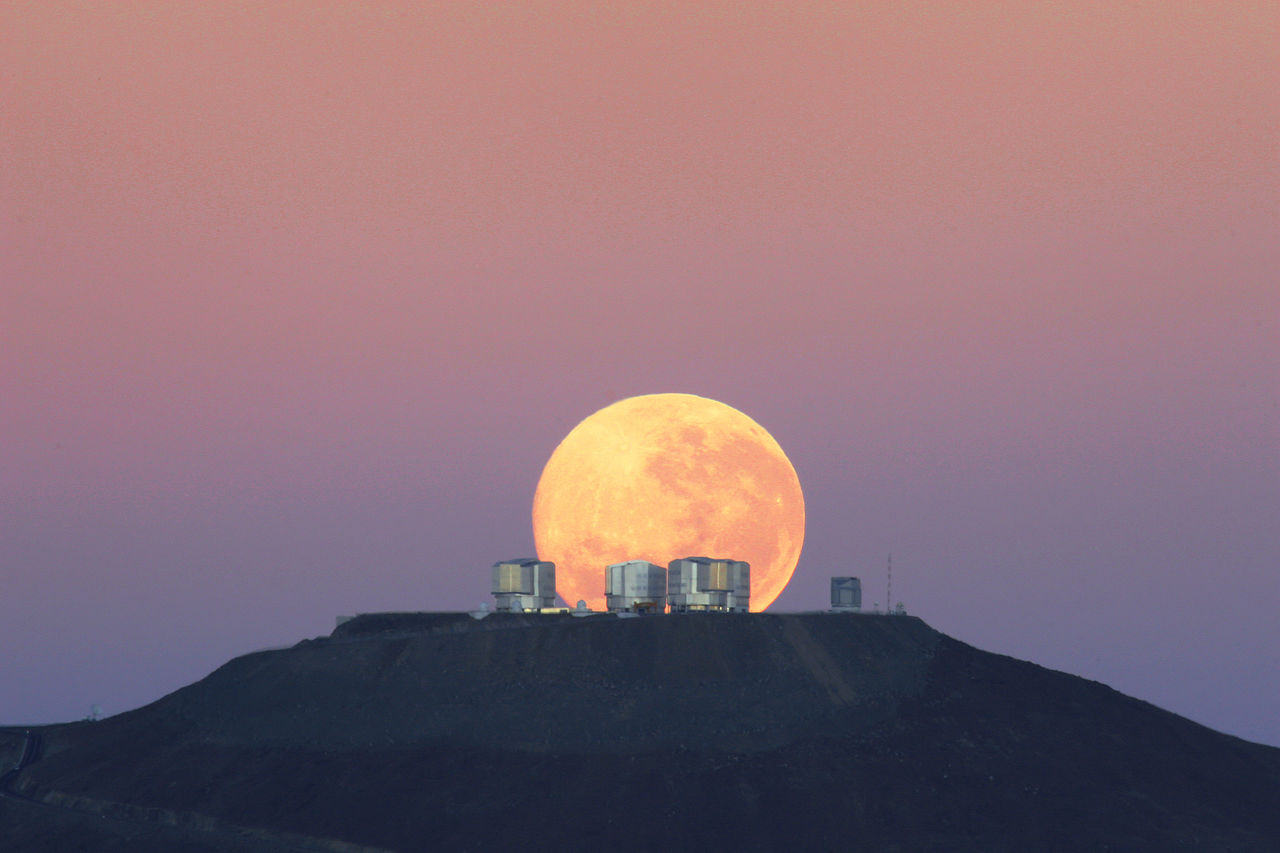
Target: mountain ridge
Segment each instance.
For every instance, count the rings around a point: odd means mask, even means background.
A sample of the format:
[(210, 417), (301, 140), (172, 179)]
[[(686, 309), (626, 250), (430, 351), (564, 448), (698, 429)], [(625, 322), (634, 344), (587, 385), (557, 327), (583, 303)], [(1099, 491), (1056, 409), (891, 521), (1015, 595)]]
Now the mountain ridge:
[(48, 727), (41, 759), (24, 768), (11, 787), (32, 800), (73, 797), (200, 815), (262, 831), (263, 851), (287, 835), (393, 850), (423, 849), (424, 840), (459, 849), (650, 849), (658, 844), (780, 848), (910, 850), (1125, 849), (1280, 850), (1280, 750), (1218, 733), (1103, 685), (968, 646), (909, 616), (812, 614), (653, 616), (634, 619), (494, 614), (478, 622), (463, 614), (376, 614), (347, 622), (327, 637), (236, 658), (199, 681), (142, 708), (96, 723)]

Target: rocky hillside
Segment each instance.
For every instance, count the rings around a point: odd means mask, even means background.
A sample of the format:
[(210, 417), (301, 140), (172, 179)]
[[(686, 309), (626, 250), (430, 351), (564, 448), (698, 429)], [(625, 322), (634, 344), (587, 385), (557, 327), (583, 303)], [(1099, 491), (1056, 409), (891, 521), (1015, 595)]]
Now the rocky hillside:
[(636, 618), (492, 615), (478, 622), (462, 614), (381, 614), (344, 623), (332, 636), (234, 659), (205, 679), (143, 708), (102, 722), (46, 728), (38, 757), (8, 784), (17, 797), (0, 800), (0, 832), (20, 849), (53, 850), (60, 833), (85, 832), (85, 814), (107, 814), (100, 850), (130, 831), (170, 832), (166, 842), (136, 839), (132, 849), (329, 849), (675, 849), (1058, 850), (1280, 850), (1280, 751), (1225, 736), (1095, 683), (965, 646), (912, 617), (812, 615), (667, 616)]

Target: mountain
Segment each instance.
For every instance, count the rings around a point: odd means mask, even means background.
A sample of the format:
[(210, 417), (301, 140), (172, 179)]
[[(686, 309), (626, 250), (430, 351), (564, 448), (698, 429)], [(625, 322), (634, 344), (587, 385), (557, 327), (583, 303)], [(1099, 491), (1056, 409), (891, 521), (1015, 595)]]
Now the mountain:
[(0, 735), (0, 762), (25, 765), (2, 782), (0, 845), (4, 850), (402, 850), (674, 849), (943, 851), (1112, 850), (1280, 851), (1280, 751), (1219, 733), (1090, 681), (970, 647), (909, 616), (728, 614), (618, 618), (493, 614), (478, 622), (465, 614), (373, 614), (343, 624), (330, 636), (236, 658), (204, 679), (145, 707), (98, 722), (52, 726)]

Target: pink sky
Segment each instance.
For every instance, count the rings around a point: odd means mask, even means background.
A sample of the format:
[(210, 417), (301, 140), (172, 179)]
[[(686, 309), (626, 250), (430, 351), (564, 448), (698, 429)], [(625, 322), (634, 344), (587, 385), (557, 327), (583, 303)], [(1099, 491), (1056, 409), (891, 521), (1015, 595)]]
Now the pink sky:
[(1101, 681), (1225, 731), (1280, 745), (1280, 330), (1280, 9), (1274, 3), (825, 3), (583, 4), (125, 3), (6, 3), (0, 23), (0, 722), (46, 721), (134, 707), (201, 676), (232, 655), (327, 632), (337, 612), (471, 607), (486, 596), (489, 563), (533, 552), (528, 513), (541, 464), (576, 421), (622, 396), (676, 390), (722, 399), (766, 426), (790, 455), (805, 489), (809, 526), (799, 571), (774, 610), (822, 608), (830, 574), (861, 573), (876, 601), (886, 553), (895, 552), (895, 599), (956, 638)]

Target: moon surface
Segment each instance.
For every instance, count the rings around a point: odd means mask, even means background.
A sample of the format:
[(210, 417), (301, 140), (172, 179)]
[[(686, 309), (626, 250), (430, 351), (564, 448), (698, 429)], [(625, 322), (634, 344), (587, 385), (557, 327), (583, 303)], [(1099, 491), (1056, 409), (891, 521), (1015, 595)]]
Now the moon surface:
[(605, 566), (628, 560), (645, 560), (664, 566), (674, 559), (697, 555), (749, 561), (752, 611), (762, 611), (776, 599), (793, 575), (803, 545), (805, 518), (803, 494), (795, 470), (774, 438), (750, 417), (723, 403), (694, 395), (669, 393), (630, 397), (599, 410), (579, 423), (554, 450), (539, 479), (531, 513), (538, 558), (555, 561), (557, 591), (567, 603), (585, 600), (592, 609), (604, 609)]

